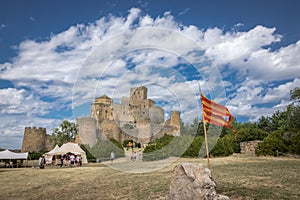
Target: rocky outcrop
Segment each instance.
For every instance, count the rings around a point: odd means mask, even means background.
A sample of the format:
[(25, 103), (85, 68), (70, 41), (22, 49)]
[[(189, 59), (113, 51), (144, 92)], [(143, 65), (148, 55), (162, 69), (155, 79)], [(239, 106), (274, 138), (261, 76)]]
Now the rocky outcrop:
[(174, 170), (170, 187), (170, 199), (173, 200), (229, 200), (229, 197), (222, 195), (217, 195), (216, 190), (216, 185), (212, 177), (211, 172), (208, 168), (204, 168), (203, 165), (196, 163), (181, 163), (174, 168)]

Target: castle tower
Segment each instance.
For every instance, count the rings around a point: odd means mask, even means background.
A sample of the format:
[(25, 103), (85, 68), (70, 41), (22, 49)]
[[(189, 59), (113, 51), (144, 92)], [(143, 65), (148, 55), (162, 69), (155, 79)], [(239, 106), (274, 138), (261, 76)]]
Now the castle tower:
[(132, 106), (140, 105), (142, 101), (147, 100), (147, 88), (143, 86), (139, 87), (133, 88), (130, 89), (130, 100), (129, 105)]
[(178, 111), (171, 111), (170, 122), (170, 126), (174, 127), (173, 128), (173, 135), (176, 136), (180, 136), (180, 112)]
[(39, 151), (47, 149), (46, 146), (47, 141), (46, 128), (26, 127), (25, 128), (24, 135), (22, 145), (21, 152), (28, 152)]
[(112, 120), (114, 119), (113, 114), (113, 100), (106, 95), (103, 95), (103, 96), (96, 98), (94, 102), (91, 104), (90, 111), (90, 116), (98, 121), (108, 120)]
[(81, 144), (89, 145), (91, 147), (96, 144), (97, 140), (99, 136), (98, 135), (97, 123), (96, 119), (89, 117), (85, 117), (83, 118), (79, 118), (77, 119), (78, 129), (78, 134)]
[(151, 122), (150, 118), (146, 119), (139, 119), (137, 122), (138, 134), (137, 139), (138, 137), (138, 142), (145, 143), (149, 143), (151, 141), (152, 135), (152, 129)]

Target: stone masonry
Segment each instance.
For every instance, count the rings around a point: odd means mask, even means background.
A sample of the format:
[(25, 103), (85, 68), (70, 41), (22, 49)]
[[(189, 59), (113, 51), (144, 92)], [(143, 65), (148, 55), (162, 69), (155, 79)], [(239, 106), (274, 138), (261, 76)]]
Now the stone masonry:
[(253, 140), (255, 141), (251, 141), (241, 142), (240, 144), (241, 154), (254, 155), (255, 155), (255, 149), (260, 141), (258, 140)]

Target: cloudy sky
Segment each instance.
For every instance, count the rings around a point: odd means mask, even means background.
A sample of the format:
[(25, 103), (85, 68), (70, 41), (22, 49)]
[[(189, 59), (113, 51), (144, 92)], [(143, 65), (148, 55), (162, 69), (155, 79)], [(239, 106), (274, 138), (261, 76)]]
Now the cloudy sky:
[(199, 116), (199, 85), (206, 96), (227, 106), (239, 122), (254, 121), (263, 115), (271, 115), (274, 111), (284, 109), (289, 102), (289, 91), (300, 84), (300, 51), (299, 2), (295, 0), (283, 1), (276, 0), (254, 1), (189, 1), (74, 1), (58, 0), (47, 1), (29, 0), (25, 1), (8, 0), (0, 2), (0, 148), (20, 148), (25, 126), (47, 127), (48, 133), (64, 119), (74, 120), (78, 117), (89, 115), (89, 106), (94, 98), (105, 94), (113, 98), (115, 103), (120, 103), (121, 96), (129, 96), (130, 87), (145, 85), (148, 89), (148, 96), (165, 109), (167, 118), (171, 110), (180, 110), (184, 121), (188, 122)]

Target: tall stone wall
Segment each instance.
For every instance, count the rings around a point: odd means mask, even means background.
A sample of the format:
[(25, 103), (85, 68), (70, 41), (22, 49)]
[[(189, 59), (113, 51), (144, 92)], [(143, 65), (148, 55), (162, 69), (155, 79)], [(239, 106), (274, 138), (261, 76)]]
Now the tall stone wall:
[(113, 110), (114, 120), (115, 120), (120, 124), (118, 125), (122, 127), (125, 124), (133, 121), (134, 119), (130, 116), (129, 107), (129, 98), (127, 97), (122, 97), (121, 102), (121, 104), (114, 104), (113, 106)]
[(173, 136), (180, 136), (180, 112), (178, 111), (173, 111), (171, 112), (170, 121), (170, 126), (174, 127), (173, 128)]
[(101, 133), (104, 136), (108, 138), (113, 138), (118, 141), (121, 141), (121, 135), (122, 131), (118, 124), (113, 120), (104, 120), (99, 124), (99, 128)]
[(164, 123), (165, 119), (164, 116), (165, 114), (164, 109), (158, 106), (154, 106), (149, 109), (149, 117), (151, 118), (151, 122), (154, 124), (160, 124)]
[(45, 150), (49, 150), (49, 143), (51, 141), (46, 141), (49, 140), (46, 133), (46, 128), (44, 128), (38, 127), (40, 128), (32, 127), (25, 127), (22, 145), (21, 152), (29, 152)]
[(83, 144), (92, 146), (95, 145), (99, 136), (98, 133), (97, 124), (97, 120), (93, 118), (89, 117), (85, 117), (83, 118), (79, 118), (77, 119), (78, 129), (78, 133), (80, 141)]
[(149, 143), (151, 141), (152, 133), (151, 121), (149, 117), (148, 119), (140, 119), (137, 121), (138, 135), (139, 141), (137, 142), (145, 143)]

